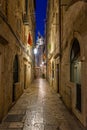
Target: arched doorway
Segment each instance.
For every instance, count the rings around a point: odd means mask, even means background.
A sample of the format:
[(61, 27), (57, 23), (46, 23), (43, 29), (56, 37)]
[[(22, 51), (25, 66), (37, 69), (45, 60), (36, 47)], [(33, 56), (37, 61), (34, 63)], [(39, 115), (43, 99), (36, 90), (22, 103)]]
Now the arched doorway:
[(15, 83), (19, 82), (18, 81), (19, 74), (18, 71), (19, 73), (18, 68), (19, 68), (18, 61), (18, 56), (16, 54), (13, 64), (13, 88), (12, 92), (13, 90), (12, 95), (12, 102), (16, 101), (15, 100)]
[(70, 68), (70, 79), (72, 83), (73, 81), (76, 85), (76, 109), (78, 109), (81, 113), (81, 69), (80, 54), (80, 46), (78, 40), (75, 38), (73, 42), (72, 49), (71, 47), (70, 61), (70, 65), (71, 63)]

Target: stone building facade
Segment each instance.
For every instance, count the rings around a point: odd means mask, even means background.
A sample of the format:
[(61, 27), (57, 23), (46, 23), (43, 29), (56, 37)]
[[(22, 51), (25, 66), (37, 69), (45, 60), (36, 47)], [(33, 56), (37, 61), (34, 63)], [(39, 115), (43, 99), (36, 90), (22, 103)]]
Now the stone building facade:
[(47, 50), (46, 48), (47, 52), (47, 78), (51, 86), (53, 86), (53, 89), (56, 91), (58, 91), (57, 83), (58, 84), (56, 77), (57, 79), (57, 74), (56, 72), (58, 68), (59, 57), (58, 57), (60, 49), (58, 42), (59, 42), (59, 34), (58, 36), (59, 30), (58, 31), (59, 26), (58, 23), (59, 23), (58, 19), (59, 15), (58, 8), (58, 0), (50, 0), (49, 2), (48, 0), (47, 14), (46, 29), (46, 36)]
[[(0, 0), (0, 122), (14, 103), (20, 96), (27, 87), (29, 87), (29, 84), (32, 82), (33, 78), (33, 63), (34, 59), (33, 56), (33, 52), (32, 52), (35, 34), (35, 18), (34, 14), (35, 8), (35, 1), (33, 0), (13, 0), (15, 1), (9, 0)], [(29, 37), (30, 37), (32, 41), (32, 46), (28, 41)]]
[[(51, 0), (49, 1), (48, 2), (47, 22), (48, 26), (47, 27), (47, 40), (46, 38), (47, 46), (52, 43), (50, 51), (48, 48), (47, 51), (47, 74), (49, 71), (49, 74), (47, 76), (50, 83), (53, 89), (60, 93), (61, 97), (66, 105), (76, 116), (81, 122), (84, 126), (87, 126), (87, 87), (86, 89), (87, 83), (86, 77), (87, 73), (87, 52), (86, 54), (87, 48), (87, 1), (85, 0), (57, 0), (58, 3), (58, 19), (57, 17), (58, 21), (57, 20), (58, 25), (55, 26), (55, 29), (59, 32), (55, 33), (52, 31), (52, 25), (55, 17), (52, 16), (52, 12), (54, 12), (53, 8), (52, 6), (52, 10), (50, 9), (53, 4)], [(51, 53), (51, 49), (52, 51), (54, 44), (56, 47), (57, 45), (59, 49), (53, 53)], [(56, 5), (55, 3), (55, 7), (56, 9)], [(52, 60), (53, 58), (53, 62), (51, 62)], [(51, 21), (51, 22), (48, 21), (52, 20)], [(49, 55), (50, 53), (50, 57)], [(51, 75), (51, 79), (50, 77)], [(57, 82), (56, 80), (57, 78)]]

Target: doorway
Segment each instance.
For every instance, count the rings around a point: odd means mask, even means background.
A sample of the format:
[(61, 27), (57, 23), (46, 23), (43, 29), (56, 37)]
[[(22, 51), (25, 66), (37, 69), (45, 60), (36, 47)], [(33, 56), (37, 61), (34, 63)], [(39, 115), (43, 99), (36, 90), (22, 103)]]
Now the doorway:
[(13, 83), (12, 96), (12, 102), (16, 101), (15, 100), (15, 83), (19, 82), (18, 81), (18, 75), (19, 77), (18, 68), (19, 68), (18, 61), (18, 56), (16, 54), (13, 64)]
[(25, 63), (24, 68), (24, 89), (26, 89), (26, 77), (27, 67)]
[(56, 65), (57, 71), (57, 91), (59, 94), (59, 64)]

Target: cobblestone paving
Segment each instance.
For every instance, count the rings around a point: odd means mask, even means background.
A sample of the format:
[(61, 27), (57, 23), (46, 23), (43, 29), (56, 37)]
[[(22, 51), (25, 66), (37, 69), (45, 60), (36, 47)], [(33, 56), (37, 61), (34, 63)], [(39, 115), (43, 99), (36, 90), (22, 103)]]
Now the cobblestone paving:
[(85, 130), (87, 129), (83, 128), (79, 121), (70, 113), (64, 105), (59, 96), (60, 95), (51, 92), (50, 87), (46, 81), (45, 79), (38, 79), (28, 88), (13, 107), (9, 112), (3, 121), (0, 125), (0, 130)]

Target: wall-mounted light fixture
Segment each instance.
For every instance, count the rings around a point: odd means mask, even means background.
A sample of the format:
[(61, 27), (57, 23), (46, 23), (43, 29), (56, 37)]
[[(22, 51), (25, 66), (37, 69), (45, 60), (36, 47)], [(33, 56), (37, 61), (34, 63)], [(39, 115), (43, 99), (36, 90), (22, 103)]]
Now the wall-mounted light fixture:
[(34, 48), (34, 53), (36, 56), (37, 52), (37, 48)]

